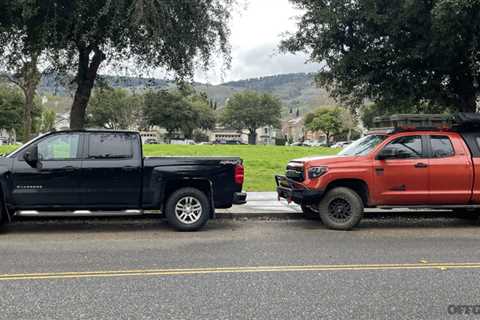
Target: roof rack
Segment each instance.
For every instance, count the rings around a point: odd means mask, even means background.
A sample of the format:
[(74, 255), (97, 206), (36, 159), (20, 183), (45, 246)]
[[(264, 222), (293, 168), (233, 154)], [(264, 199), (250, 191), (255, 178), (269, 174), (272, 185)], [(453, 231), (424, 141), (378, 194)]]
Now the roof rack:
[(480, 131), (480, 113), (457, 113), (453, 115), (437, 114), (398, 114), (387, 116), (375, 117), (374, 120), (376, 127), (371, 129), (370, 132), (383, 132), (388, 134), (405, 131), (434, 131), (438, 130), (443, 131), (451, 130), (458, 131)]
[(453, 129), (457, 131), (479, 131), (480, 129), (480, 113), (457, 113), (452, 117), (454, 118), (454, 122)]
[(376, 126), (384, 128), (391, 128), (407, 130), (432, 130), (447, 129), (452, 127), (452, 116), (441, 114), (395, 114), (395, 115), (376, 117), (374, 118), (374, 122)]

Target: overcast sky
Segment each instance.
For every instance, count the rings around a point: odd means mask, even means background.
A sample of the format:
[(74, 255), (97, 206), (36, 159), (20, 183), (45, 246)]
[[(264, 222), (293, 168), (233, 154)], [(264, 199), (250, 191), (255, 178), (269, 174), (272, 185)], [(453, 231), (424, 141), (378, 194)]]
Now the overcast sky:
[[(232, 18), (230, 23), (231, 33), (230, 40), (232, 61), (230, 69), (226, 69), (220, 56), (214, 59), (212, 64), (207, 72), (201, 69), (195, 70), (194, 81), (205, 83), (218, 84), (225, 82), (279, 74), (303, 72), (314, 72), (320, 69), (319, 64), (307, 63), (308, 56), (300, 53), (296, 55), (280, 53), (278, 49), (281, 39), (285, 38), (285, 33), (296, 31), (296, 17), (300, 16), (302, 12), (294, 8), (288, 0), (238, 0), (238, 4), (232, 13)], [(111, 66), (105, 66), (102, 71), (108, 74), (115, 74), (135, 76), (152, 77), (163, 79), (172, 78), (172, 74), (167, 72), (163, 69), (143, 70), (138, 74), (136, 69), (124, 73), (122, 68), (116, 69)], [(127, 65), (135, 64), (130, 61)]]
[(222, 71), (222, 67), (219, 62), (207, 73), (200, 71), (196, 72), (195, 80), (215, 84), (228, 81), (286, 73), (318, 71), (319, 66), (315, 64), (306, 64), (307, 57), (303, 54), (295, 55), (278, 53), (278, 46), (284, 32), (297, 30), (295, 17), (301, 14), (288, 0), (240, 0), (239, 7), (234, 11), (231, 23), (231, 36), (230, 41), (232, 49), (232, 58), (231, 69)]

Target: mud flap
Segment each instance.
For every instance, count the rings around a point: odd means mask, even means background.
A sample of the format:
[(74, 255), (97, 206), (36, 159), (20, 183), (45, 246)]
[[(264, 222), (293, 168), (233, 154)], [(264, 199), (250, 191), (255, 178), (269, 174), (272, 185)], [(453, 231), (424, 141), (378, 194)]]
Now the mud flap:
[(0, 206), (1, 204), (0, 211), (0, 226), (1, 224), (10, 223), (12, 220), (12, 218), (6, 205), (6, 203), (4, 193), (0, 190), (1, 201)]
[(210, 202), (210, 218), (213, 219), (215, 218), (215, 210), (214, 195), (214, 191), (213, 184), (211, 180), (208, 180), (210, 185), (210, 200), (209, 198)]

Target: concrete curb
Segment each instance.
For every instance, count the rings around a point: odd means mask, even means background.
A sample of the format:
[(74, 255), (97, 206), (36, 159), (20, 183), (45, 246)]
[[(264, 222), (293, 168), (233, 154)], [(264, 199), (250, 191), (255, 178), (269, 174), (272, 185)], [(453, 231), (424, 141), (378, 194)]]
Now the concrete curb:
[[(387, 211), (377, 210), (373, 210), (369, 210), (365, 212), (364, 219), (436, 219), (440, 218), (455, 219), (459, 218), (449, 211), (431, 210), (403, 210)], [(232, 212), (216, 212), (216, 219), (246, 220), (250, 219), (263, 220), (297, 220), (306, 219), (302, 213), (292, 212), (254, 212), (250, 213)]]
[(272, 219), (278, 220), (283, 219), (287, 220), (298, 219), (305, 219), (301, 213), (293, 212), (249, 212), (251, 213), (243, 212), (216, 212), (215, 219), (253, 219), (274, 220)]

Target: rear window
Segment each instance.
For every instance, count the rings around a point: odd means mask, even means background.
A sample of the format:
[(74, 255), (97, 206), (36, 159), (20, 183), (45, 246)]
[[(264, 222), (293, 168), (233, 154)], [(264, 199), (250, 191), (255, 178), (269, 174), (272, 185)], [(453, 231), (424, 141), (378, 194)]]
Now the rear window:
[(89, 159), (125, 159), (132, 158), (133, 156), (134, 135), (127, 134), (123, 133), (97, 133), (89, 135), (88, 155)]
[(438, 158), (449, 157), (454, 156), (455, 152), (452, 144), (450, 140), (447, 136), (431, 136), (430, 139), (431, 137), (432, 154), (433, 158)]

